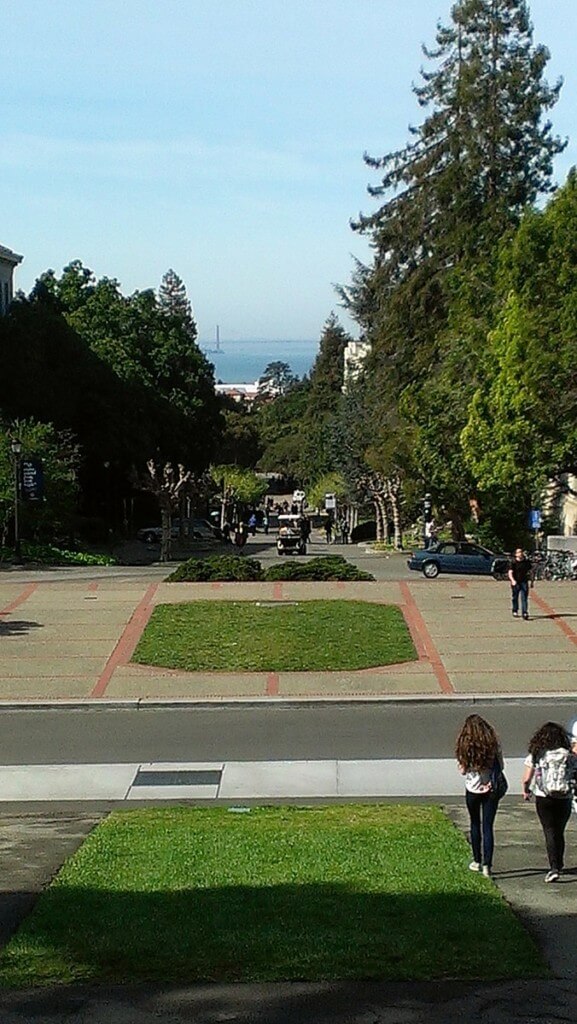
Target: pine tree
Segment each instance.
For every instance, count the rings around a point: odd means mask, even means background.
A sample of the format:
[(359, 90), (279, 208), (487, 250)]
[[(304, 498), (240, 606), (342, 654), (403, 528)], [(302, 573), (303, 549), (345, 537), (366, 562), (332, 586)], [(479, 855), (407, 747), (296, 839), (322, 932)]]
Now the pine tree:
[(184, 326), (191, 340), (196, 340), (197, 334), (197, 328), (193, 313), (192, 306), (188, 298), (185, 285), (182, 280), (173, 269), (169, 269), (163, 277), (158, 293), (159, 306), (165, 315), (179, 319)]
[(496, 317), (497, 252), (504, 239), (515, 230), (523, 211), (551, 189), (552, 160), (564, 147), (545, 116), (558, 99), (561, 83), (550, 87), (543, 78), (549, 55), (544, 46), (534, 45), (527, 0), (461, 0), (453, 5), (449, 26), (438, 25), (435, 49), (423, 48), (428, 66), (414, 92), (426, 115), (421, 125), (411, 128), (408, 145), (381, 158), (365, 157), (367, 164), (382, 174), (380, 184), (368, 190), (381, 203), (374, 213), (359, 217), (352, 227), (370, 237), (374, 255), (370, 266), (355, 265), (351, 285), (340, 289), (341, 296), (374, 349), (367, 370), (376, 379), (365, 415), (374, 424), (383, 423), (381, 407), (389, 411), (384, 424), (374, 430), (388, 431), (387, 420), (405, 420), (416, 428), (415, 473), (433, 491), (438, 480), (437, 498), (445, 501), (455, 522), (466, 513), (472, 482), (465, 471), (459, 443), (486, 339)]
[(556, 103), (562, 83), (549, 88), (543, 76), (549, 55), (545, 47), (534, 45), (526, 0), (461, 0), (452, 8), (452, 24), (438, 27), (435, 50), (422, 49), (435, 68), (422, 71), (422, 85), (413, 88), (420, 106), (430, 111), (421, 125), (410, 129), (411, 139), (404, 148), (380, 158), (365, 156), (367, 165), (382, 172), (381, 183), (368, 189), (370, 195), (384, 201), (372, 215), (361, 215), (352, 227), (370, 236), (375, 254), (371, 267), (357, 267), (350, 288), (341, 289), (342, 298), (372, 337), (396, 336), (399, 320), (405, 324), (401, 357), (437, 330), (447, 311), (447, 274), (460, 263), (486, 254), (509, 228), (516, 225), (523, 209), (551, 187), (552, 160), (565, 146), (542, 116)]

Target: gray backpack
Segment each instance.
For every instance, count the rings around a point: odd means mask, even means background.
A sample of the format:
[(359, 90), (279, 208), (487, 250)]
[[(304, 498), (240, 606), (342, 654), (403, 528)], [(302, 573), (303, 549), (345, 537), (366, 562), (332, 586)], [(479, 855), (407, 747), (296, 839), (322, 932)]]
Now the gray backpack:
[(563, 749), (546, 751), (539, 760), (535, 772), (535, 779), (537, 787), (548, 797), (560, 799), (569, 799), (572, 795), (572, 774), (570, 768), (570, 751)]

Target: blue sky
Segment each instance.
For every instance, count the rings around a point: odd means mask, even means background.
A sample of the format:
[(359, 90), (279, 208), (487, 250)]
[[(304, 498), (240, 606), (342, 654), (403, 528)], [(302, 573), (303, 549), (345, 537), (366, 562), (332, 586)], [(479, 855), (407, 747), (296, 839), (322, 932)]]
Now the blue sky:
[[(421, 43), (433, 43), (437, 19), (447, 22), (451, 0), (122, 0), (0, 0), (2, 84), (0, 106), (0, 242), (25, 255), (16, 284), (28, 291), (41, 271), (79, 258), (99, 276), (117, 277), (124, 291), (157, 286), (166, 268), (173, 267), (186, 283), (203, 341), (212, 337), (218, 322), (222, 338), (317, 338), (328, 314), (338, 306), (332, 283), (348, 281), (354, 256), (366, 258), (366, 243), (350, 230), (349, 218), (373, 208), (365, 186), (378, 180), (362, 162), (363, 151), (378, 155), (403, 145), (409, 124), (422, 120), (410, 87), (421, 67)], [(548, 80), (565, 79), (562, 97), (552, 115), (557, 133), (574, 137), (555, 167), (559, 181), (577, 160), (574, 110), (577, 99), (577, 3), (573, 0), (531, 0), (535, 39), (551, 48)]]

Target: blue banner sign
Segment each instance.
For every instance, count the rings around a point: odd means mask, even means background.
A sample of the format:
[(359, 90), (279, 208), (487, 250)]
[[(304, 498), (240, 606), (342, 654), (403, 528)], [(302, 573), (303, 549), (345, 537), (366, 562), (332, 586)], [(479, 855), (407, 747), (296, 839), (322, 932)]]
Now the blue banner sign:
[(41, 501), (44, 497), (44, 475), (42, 462), (38, 459), (28, 458), (22, 458), (20, 465), (21, 478), (20, 481), (22, 499), (26, 501)]
[(538, 530), (541, 528), (542, 520), (541, 511), (538, 509), (531, 509), (529, 515), (529, 525), (532, 530)]

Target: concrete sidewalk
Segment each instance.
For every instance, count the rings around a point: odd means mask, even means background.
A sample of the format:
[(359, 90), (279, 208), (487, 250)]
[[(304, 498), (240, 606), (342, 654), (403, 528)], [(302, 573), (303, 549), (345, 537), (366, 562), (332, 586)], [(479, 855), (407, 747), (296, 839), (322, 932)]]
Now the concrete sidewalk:
[[(495, 882), (534, 935), (556, 978), (529, 982), (469, 983), (442, 981), (430, 983), (394, 983), (362, 982), (171, 986), (82, 986), (0, 994), (1, 1024), (20, 1024), (24, 1021), (45, 1024), (154, 1024), (160, 1019), (168, 1024), (215, 1024), (226, 1020), (244, 1024), (408, 1024), (457, 1024), (474, 1020), (486, 1024), (513, 1024), (573, 1022), (577, 1014), (577, 917), (574, 912), (577, 857), (569, 858), (574, 871), (555, 885), (544, 885), (545, 857), (543, 840), (533, 807), (520, 805), (517, 798), (507, 797), (499, 810), (496, 825)], [(0, 898), (0, 940), (5, 940), (64, 858), (70, 856), (104, 812), (90, 812), (4, 817), (0, 825), (0, 846), (2, 850), (5, 882)], [(445, 801), (446, 810), (460, 827), (467, 827), (463, 800)], [(575, 829), (572, 822), (568, 846), (575, 848)]]
[[(532, 595), (531, 622), (511, 618), (507, 585), (488, 579), (441, 578), (434, 581), (382, 581), (371, 583), (164, 584), (144, 569), (139, 577), (120, 581), (115, 575), (94, 580), (37, 581), (22, 585), (13, 577), (0, 579), (0, 702), (123, 699), (244, 700), (380, 698), (390, 696), (573, 693), (577, 691), (577, 591), (573, 582), (542, 582)], [(198, 600), (303, 601), (323, 598), (357, 600), (400, 604), (419, 652), (417, 662), (353, 672), (192, 673), (134, 665), (129, 661), (155, 604)]]

